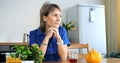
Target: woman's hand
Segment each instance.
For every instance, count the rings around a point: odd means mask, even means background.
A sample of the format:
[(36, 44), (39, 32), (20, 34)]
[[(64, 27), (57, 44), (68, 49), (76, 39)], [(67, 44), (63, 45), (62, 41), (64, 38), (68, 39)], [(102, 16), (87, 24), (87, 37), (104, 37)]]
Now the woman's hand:
[(46, 36), (50, 39), (54, 34), (54, 32), (53, 28), (49, 28), (46, 33)]
[(60, 37), (58, 29), (54, 28), (53, 27), (54, 35), (52, 35), (58, 39), (61, 39), (61, 37)]
[(50, 27), (47, 32), (47, 37), (51, 38), (52, 37), (56, 37), (58, 41), (61, 41), (61, 37), (60, 36), (57, 28)]

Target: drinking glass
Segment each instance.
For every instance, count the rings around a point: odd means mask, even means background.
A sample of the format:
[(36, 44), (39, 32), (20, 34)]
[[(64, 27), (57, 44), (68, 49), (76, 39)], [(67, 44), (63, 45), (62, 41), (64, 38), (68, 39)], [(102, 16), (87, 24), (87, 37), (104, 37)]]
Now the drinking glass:
[(74, 51), (69, 51), (69, 54), (68, 59), (70, 63), (77, 63), (78, 57), (78, 53)]

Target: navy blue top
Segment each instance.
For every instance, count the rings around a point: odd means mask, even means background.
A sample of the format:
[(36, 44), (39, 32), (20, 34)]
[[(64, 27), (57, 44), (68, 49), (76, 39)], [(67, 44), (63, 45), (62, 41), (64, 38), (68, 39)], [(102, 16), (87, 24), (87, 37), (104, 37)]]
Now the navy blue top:
[[(43, 57), (45, 57), (45, 61), (56, 61), (60, 60), (59, 54), (58, 53), (57, 40), (57, 39), (53, 37), (51, 38), (50, 38), (46, 52), (45, 56)], [(30, 32), (30, 37), (29, 35), (30, 40), (29, 45), (31, 46), (33, 44), (38, 44), (40, 46), (42, 43), (46, 35), (43, 31), (42, 33), (39, 27), (38, 29), (31, 31)], [(59, 34), (60, 34), (62, 41), (63, 39), (64, 44), (69, 45), (70, 45), (70, 42), (67, 35), (66, 29), (63, 27), (59, 27)]]

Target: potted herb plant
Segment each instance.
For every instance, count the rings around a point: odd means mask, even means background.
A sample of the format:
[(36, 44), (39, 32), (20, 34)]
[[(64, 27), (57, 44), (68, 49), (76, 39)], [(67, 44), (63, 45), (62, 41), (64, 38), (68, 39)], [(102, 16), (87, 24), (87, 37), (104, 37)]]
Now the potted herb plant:
[(63, 21), (62, 26), (66, 28), (67, 34), (68, 32), (69, 31), (73, 31), (77, 29), (77, 26), (75, 24), (77, 23), (70, 21), (72, 22), (64, 23)]
[(40, 50), (38, 45), (37, 44), (33, 47), (21, 45), (17, 45), (13, 46), (13, 48), (16, 52), (15, 53), (11, 53), (10, 56), (13, 58), (20, 58), (22, 61), (22, 63), (25, 61), (25, 63), (26, 63), (26, 59), (27, 61), (31, 60), (34, 60), (35, 63), (42, 63), (42, 62), (44, 58), (43, 52)]

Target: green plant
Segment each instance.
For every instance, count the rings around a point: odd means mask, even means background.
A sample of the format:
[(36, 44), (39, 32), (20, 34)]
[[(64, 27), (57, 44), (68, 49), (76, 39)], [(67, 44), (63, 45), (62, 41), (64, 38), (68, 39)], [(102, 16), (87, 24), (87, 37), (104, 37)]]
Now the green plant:
[(44, 60), (44, 55), (42, 51), (40, 50), (38, 45), (36, 44), (35, 43), (34, 47), (27, 46), (21, 45), (17, 45), (13, 46), (13, 48), (16, 52), (15, 53), (11, 53), (10, 56), (16, 58), (20, 58), (22, 60), (34, 60), (35, 62), (36, 63), (42, 63), (43, 58)]
[(71, 22), (66, 23), (66, 25), (63, 21), (62, 26), (65, 27), (67, 32), (70, 30), (71, 31), (78, 29), (77, 28), (75, 24), (77, 23), (71, 21)]

